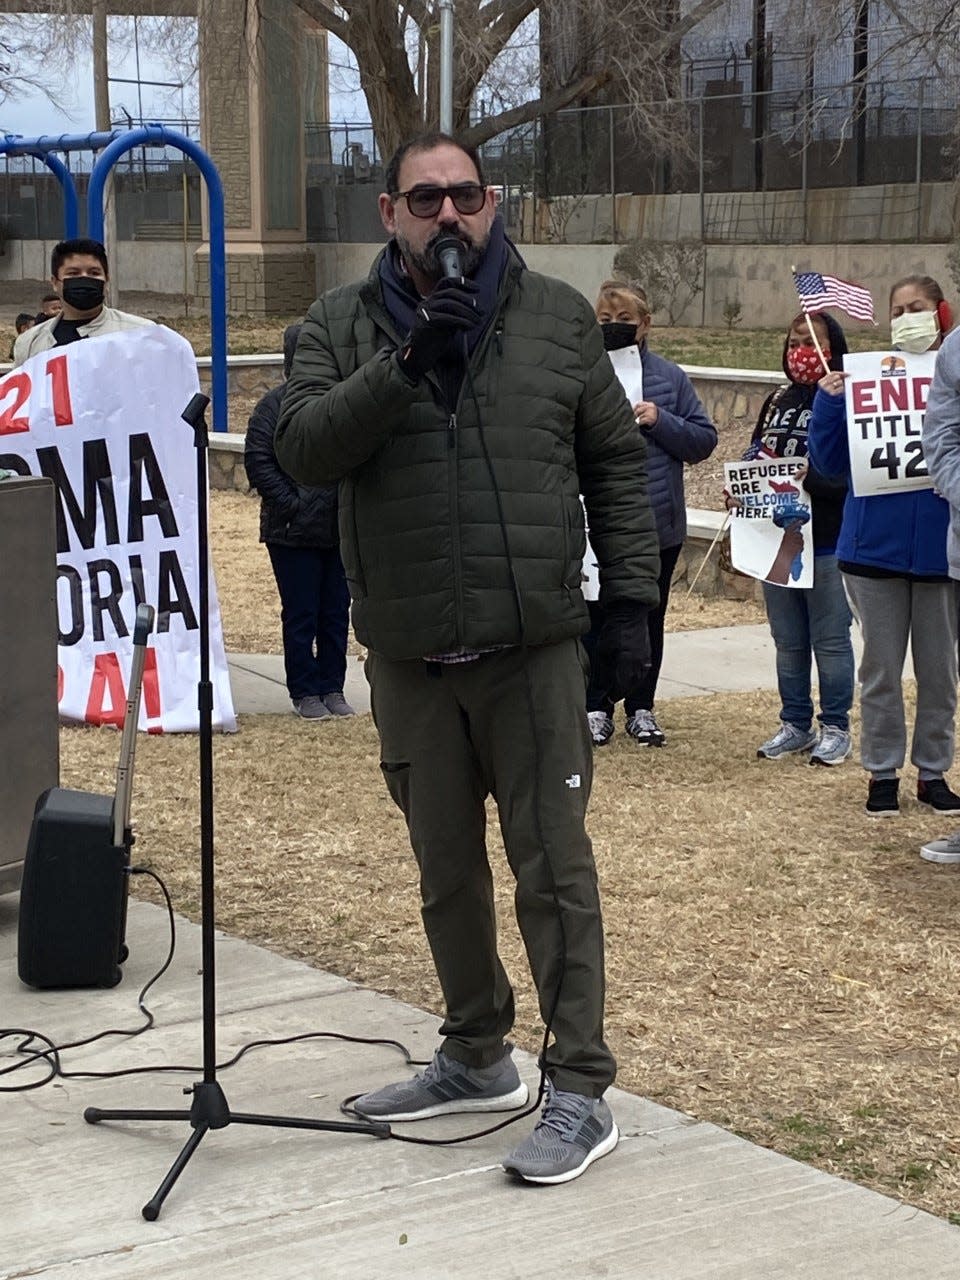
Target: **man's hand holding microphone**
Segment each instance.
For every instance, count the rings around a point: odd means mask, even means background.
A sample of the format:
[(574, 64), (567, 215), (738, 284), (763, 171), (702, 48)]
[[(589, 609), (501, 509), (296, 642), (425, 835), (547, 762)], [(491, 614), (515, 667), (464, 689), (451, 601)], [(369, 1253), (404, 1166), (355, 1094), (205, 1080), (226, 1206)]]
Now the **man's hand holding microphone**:
[(483, 319), (478, 303), (479, 285), (462, 275), (462, 245), (455, 235), (447, 235), (436, 244), (436, 254), (444, 273), (428, 297), (418, 302), (412, 327), (398, 353), (398, 365), (412, 381), (417, 381), (451, 351), (460, 336), (477, 327)]

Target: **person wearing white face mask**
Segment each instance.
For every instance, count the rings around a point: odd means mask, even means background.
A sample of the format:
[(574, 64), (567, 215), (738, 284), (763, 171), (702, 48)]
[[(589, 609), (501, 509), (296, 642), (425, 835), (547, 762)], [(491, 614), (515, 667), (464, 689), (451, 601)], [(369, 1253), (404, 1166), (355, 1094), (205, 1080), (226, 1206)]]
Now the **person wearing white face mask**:
[[(933, 381), (929, 391), (922, 435), (924, 453), (930, 475), (938, 492), (950, 506), (950, 521), (947, 548), (950, 575), (955, 580), (960, 579), (960, 327), (947, 335), (938, 351)], [(921, 847), (921, 856), (927, 861), (946, 864), (960, 863), (960, 830), (942, 839), (934, 839)]]
[[(946, 545), (949, 509), (942, 496), (929, 489), (860, 497), (848, 492), (836, 551), (844, 585), (862, 630), (861, 695), (861, 760), (870, 777), (865, 813), (879, 818), (899, 814), (899, 773), (906, 756), (906, 727), (901, 677), (909, 641), (918, 688), (910, 759), (918, 771), (917, 801), (941, 813), (960, 813), (960, 797), (951, 790), (944, 776), (954, 756), (954, 721), (957, 703), (957, 588), (948, 573)], [(928, 276), (908, 276), (895, 283), (889, 296), (892, 345), (914, 353), (937, 348), (952, 321), (939, 284)], [(844, 373), (833, 371), (820, 380), (809, 429), (809, 454), (812, 464), (825, 475), (850, 474), (844, 399)]]

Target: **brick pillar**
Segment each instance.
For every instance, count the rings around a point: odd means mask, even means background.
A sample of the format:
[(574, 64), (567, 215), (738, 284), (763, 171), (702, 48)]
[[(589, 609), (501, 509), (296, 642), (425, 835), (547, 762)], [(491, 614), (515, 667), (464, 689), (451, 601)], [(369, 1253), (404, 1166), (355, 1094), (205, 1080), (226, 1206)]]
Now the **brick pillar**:
[[(315, 298), (315, 254), (307, 247), (302, 87), (304, 32), (295, 7), (286, 0), (246, 0), (246, 6), (236, 0), (199, 0), (202, 144), (218, 167), (224, 187), (226, 208), (227, 304), (231, 314), (300, 316)], [(209, 305), (209, 246), (205, 243), (196, 254), (196, 287), (199, 300)]]

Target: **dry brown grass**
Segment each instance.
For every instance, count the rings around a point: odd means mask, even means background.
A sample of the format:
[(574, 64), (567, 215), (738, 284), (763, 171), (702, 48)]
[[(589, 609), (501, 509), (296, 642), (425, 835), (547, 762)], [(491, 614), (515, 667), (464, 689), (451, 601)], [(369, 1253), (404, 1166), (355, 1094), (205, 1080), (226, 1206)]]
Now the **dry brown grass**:
[[(669, 745), (657, 753), (637, 750), (621, 733), (599, 753), (590, 817), (603, 893), (608, 945), (608, 1031), (624, 1087), (954, 1220), (960, 1198), (959, 1038), (956, 1011), (960, 974), (957, 940), (960, 873), (921, 862), (917, 846), (945, 824), (909, 802), (899, 820), (877, 822), (862, 815), (863, 775), (855, 765), (816, 771), (797, 759), (777, 764), (755, 760), (754, 749), (776, 719), (777, 699), (770, 693), (677, 700), (660, 706)], [(239, 733), (215, 740), (219, 922), (224, 929), (439, 1013), (439, 994), (420, 928), (415, 874), (403, 824), (379, 780), (377, 739), (369, 718), (315, 726), (290, 717), (241, 717)], [(197, 743), (193, 737), (148, 737), (139, 742), (134, 803), (139, 855), (168, 879), (178, 909), (198, 918)], [(269, 565), (251, 558), (252, 539), (225, 549), (222, 514), (248, 498), (214, 495), (216, 553), (228, 638), (240, 636), (240, 618), (253, 613)], [(518, 984), (517, 1042), (534, 1051), (541, 1034), (499, 842), (492, 836), (504, 962)], [(62, 779), (65, 786), (110, 789), (119, 738), (110, 731), (72, 728), (62, 731)]]

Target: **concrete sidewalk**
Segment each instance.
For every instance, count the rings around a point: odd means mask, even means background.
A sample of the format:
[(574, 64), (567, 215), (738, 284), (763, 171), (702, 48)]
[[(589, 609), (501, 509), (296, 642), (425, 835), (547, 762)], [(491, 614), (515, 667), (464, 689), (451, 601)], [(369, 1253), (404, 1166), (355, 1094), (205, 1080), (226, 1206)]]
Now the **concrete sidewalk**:
[[(768, 626), (762, 624), (669, 633), (666, 637), (663, 666), (658, 686), (658, 702), (676, 698), (702, 696), (712, 693), (741, 692), (776, 687), (775, 652)], [(285, 687), (282, 657), (278, 655), (229, 654), (228, 659), (235, 709), (239, 713), (289, 713), (292, 709)], [(345, 691), (347, 699), (358, 712), (369, 712), (369, 689), (360, 662), (349, 658)], [(854, 650), (858, 660), (861, 650), (859, 630), (853, 627)], [(904, 676), (913, 676), (909, 653)]]
[[(84, 1123), (86, 1106), (177, 1109), (190, 1104), (181, 1091), (202, 1076), (199, 1068), (182, 1074), (59, 1082), (5, 1098), (0, 1113), (4, 1174), (0, 1188), (0, 1277), (52, 1280), (232, 1280), (555, 1280), (557, 1276), (668, 1280), (955, 1280), (960, 1273), (960, 1231), (941, 1220), (741, 1140), (730, 1133), (616, 1089), (607, 1094), (623, 1134), (619, 1149), (569, 1186), (537, 1188), (508, 1181), (498, 1162), (534, 1121), (467, 1144), (430, 1148), (359, 1135), (234, 1125), (206, 1134), (153, 1224), (139, 1215), (191, 1131), (185, 1121)], [(436, 1041), (437, 1020), (415, 1009), (249, 944), (218, 934), (218, 1057), (222, 1062), (247, 1040), (322, 1031), (400, 1039), (417, 1058), (429, 1058)], [(337, 1119), (339, 1099), (407, 1073), (396, 1050), (318, 1040), (253, 1051), (219, 1079), (235, 1111)], [(131, 952), (120, 987), (105, 991), (35, 992), (16, 978), (16, 897), (0, 897), (0, 1002), (5, 1023), (42, 1031), (58, 1042), (137, 1023), (136, 993), (161, 963), (167, 947), (166, 912), (132, 902), (127, 936)], [(175, 963), (148, 997), (157, 1027), (134, 1041), (112, 1039), (64, 1055), (68, 1071), (201, 1062), (199, 929), (178, 919)], [(450, 1137), (484, 1128), (491, 1118), (465, 1116), (405, 1127), (419, 1136)], [(528, 1055), (517, 1055), (522, 1075), (535, 1090), (537, 1071)]]

